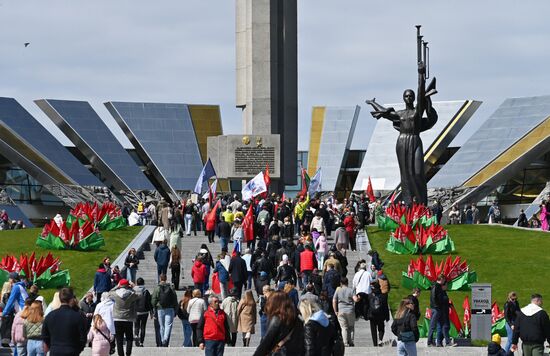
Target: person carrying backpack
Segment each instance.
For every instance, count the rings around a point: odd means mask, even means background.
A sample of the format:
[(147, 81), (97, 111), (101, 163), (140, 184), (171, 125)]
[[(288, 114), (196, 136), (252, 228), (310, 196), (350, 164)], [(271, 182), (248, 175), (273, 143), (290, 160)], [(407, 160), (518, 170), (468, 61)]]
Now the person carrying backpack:
[(159, 321), (161, 341), (162, 347), (168, 347), (172, 327), (176, 309), (178, 308), (178, 304), (176, 292), (171, 285), (166, 282), (167, 278), (166, 274), (161, 274), (159, 284), (154, 290), (152, 298), (152, 304), (157, 310), (157, 316)]
[(134, 333), (136, 337), (135, 342), (136, 347), (143, 347), (145, 335), (147, 321), (149, 314), (152, 318), (153, 314), (152, 297), (149, 291), (145, 288), (144, 283), (144, 279), (140, 277), (137, 280), (137, 284), (134, 288), (137, 294), (140, 294), (140, 298), (138, 300), (136, 304), (136, 320), (134, 324)]
[(389, 321), (389, 308), (387, 302), (387, 295), (382, 294), (380, 288), (378, 281), (374, 281), (371, 285), (371, 292), (368, 296), (369, 304), (368, 316), (370, 323), (372, 337), (374, 346), (382, 346), (381, 342), (382, 342), (385, 331), (385, 321)]

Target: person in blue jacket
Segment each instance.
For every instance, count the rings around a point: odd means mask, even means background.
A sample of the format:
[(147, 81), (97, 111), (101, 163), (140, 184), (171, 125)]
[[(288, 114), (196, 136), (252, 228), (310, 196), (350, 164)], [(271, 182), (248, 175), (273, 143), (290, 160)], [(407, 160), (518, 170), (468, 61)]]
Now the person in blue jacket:
[(101, 300), (101, 297), (104, 292), (108, 292), (112, 289), (112, 284), (110, 275), (107, 271), (104, 264), (100, 263), (96, 271), (94, 279), (93, 289), (96, 296), (96, 301), (98, 304)]
[(27, 288), (27, 283), (26, 278), (21, 279), (20, 275), (16, 272), (12, 272), (9, 276), (10, 279), (14, 280), (15, 283), (13, 284), (10, 296), (2, 313), (3, 318), (8, 316), (13, 313), (14, 315), (18, 312), (24, 307), (25, 301), (28, 297)]

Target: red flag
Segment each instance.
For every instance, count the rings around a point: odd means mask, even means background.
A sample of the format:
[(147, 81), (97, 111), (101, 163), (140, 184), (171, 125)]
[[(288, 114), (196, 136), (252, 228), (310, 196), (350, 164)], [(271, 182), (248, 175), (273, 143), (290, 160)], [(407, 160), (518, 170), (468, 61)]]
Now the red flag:
[(217, 218), (217, 211), (220, 206), (222, 200), (218, 200), (214, 207), (212, 208), (210, 212), (207, 213), (205, 221), (206, 223), (206, 230), (209, 231), (214, 231), (215, 229)]
[(376, 200), (373, 189), (370, 176), (368, 178), (368, 184), (366, 192), (370, 201), (373, 202)]
[(450, 306), (449, 315), (449, 319), (459, 333), (462, 329), (462, 326), (455, 308), (454, 305), (450, 299), (449, 301)]
[(502, 310), (502, 313), (499, 309), (497, 302), (494, 302), (492, 305), (491, 309), (492, 317), (492, 324), (504, 317), (504, 313)]
[(271, 182), (269, 169), (269, 165), (267, 164), (266, 163), (266, 168), (264, 174), (264, 179), (266, 186), (267, 187), (269, 188)]
[(471, 310), (470, 305), (469, 298), (470, 297), (466, 296), (465, 297), (463, 304), (464, 313), (463, 322), (466, 326), (470, 324), (471, 316)]
[(254, 225), (253, 204), (250, 204), (247, 212), (242, 224), (243, 233), (244, 241), (246, 242), (253, 241), (254, 239), (254, 228), (253, 230)]

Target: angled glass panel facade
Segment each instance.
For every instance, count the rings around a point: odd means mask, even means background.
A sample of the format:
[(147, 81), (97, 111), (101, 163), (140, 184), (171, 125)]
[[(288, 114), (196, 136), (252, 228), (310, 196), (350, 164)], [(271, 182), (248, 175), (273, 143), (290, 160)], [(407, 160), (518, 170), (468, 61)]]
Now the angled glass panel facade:
[(153, 186), (104, 122), (87, 101), (75, 101), (46, 99), (35, 101), (38, 105), (75, 145), (79, 150), (94, 166), (118, 190), (136, 189), (154, 189)]
[(86, 168), (51, 134), (28, 112), (13, 98), (0, 98), (0, 123), (26, 141), (39, 156), (43, 156), (63, 172), (63, 174), (69, 177), (78, 184), (84, 186), (105, 186)]
[(463, 145), (457, 152), (433, 178), (428, 184), (428, 187), (438, 188), (443, 187), (456, 187), (462, 185), (483, 168), (488, 165), (511, 146), (544, 121), (550, 114), (550, 96), (541, 96), (539, 97), (531, 97), (506, 99), (501, 105)]
[[(400, 180), (399, 166), (396, 154), (396, 143), (399, 133), (388, 119), (379, 119), (372, 135), (359, 173), (354, 186), (354, 191), (364, 190), (367, 188), (369, 175), (370, 176), (374, 190), (390, 191), (398, 187)], [(438, 121), (431, 129), (421, 133), (421, 137), (425, 154), (434, 142), (445, 130), (451, 121), (463, 106), (466, 101), (447, 101), (445, 102), (434, 102), (433, 104), (438, 114)], [(383, 105), (386, 107), (392, 107), (396, 110), (402, 110), (404, 107), (404, 103)]]
[(345, 155), (351, 144), (360, 110), (359, 106), (354, 107), (325, 107), (322, 131), (320, 139), (319, 152), (316, 166), (314, 171), (310, 170), (309, 173), (311, 177), (320, 166), (322, 170), (322, 187), (323, 191), (333, 191), (336, 187)]
[(202, 169), (202, 163), (199, 149), (188, 107), (184, 104), (114, 102), (107, 102), (106, 106), (134, 146), (143, 161), (154, 165), (158, 171), (173, 190), (192, 190)]

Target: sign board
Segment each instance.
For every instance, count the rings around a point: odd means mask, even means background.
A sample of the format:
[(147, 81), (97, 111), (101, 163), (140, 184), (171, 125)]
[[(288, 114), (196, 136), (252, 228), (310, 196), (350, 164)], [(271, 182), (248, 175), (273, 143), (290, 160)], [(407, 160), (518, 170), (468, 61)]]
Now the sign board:
[(473, 340), (482, 340), (491, 341), (491, 330), (492, 318), (491, 311), (492, 291), (491, 284), (476, 283), (471, 286), (472, 293), (471, 296), (471, 336)]
[(489, 314), (490, 312), (492, 303), (491, 288), (491, 284), (486, 284), (476, 283), (471, 286), (472, 293), (471, 296), (471, 303), (472, 315), (476, 311), (489, 310)]
[(233, 179), (249, 179), (255, 176), (269, 165), (270, 177), (275, 179), (280, 178), (280, 158), (281, 152), (279, 135), (223, 135), (221, 136), (209, 136), (207, 139), (207, 150), (208, 156), (211, 160), (218, 178)]

